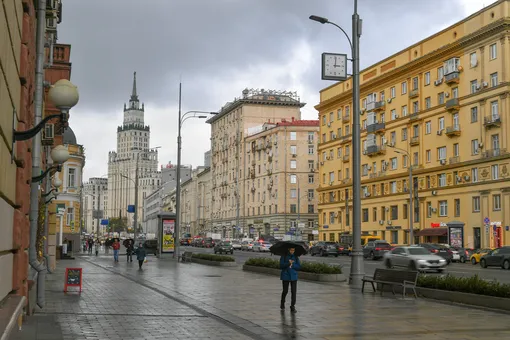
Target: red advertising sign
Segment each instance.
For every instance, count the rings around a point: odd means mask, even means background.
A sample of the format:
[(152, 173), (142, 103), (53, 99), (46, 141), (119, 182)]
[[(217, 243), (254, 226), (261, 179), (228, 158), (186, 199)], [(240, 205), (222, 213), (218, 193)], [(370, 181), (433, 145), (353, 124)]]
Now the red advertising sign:
[(66, 268), (65, 276), (64, 291), (65, 292), (67, 292), (67, 288), (75, 286), (75, 287), (79, 287), (79, 291), (81, 294), (82, 288), (82, 268)]

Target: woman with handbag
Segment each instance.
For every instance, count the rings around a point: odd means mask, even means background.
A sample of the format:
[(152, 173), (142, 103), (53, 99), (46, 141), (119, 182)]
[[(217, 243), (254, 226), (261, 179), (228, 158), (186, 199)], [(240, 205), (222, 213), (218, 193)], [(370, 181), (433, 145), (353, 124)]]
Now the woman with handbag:
[(140, 242), (138, 247), (135, 251), (135, 254), (137, 255), (138, 265), (139, 263), (139, 268), (141, 271), (143, 263), (146, 259), (146, 255), (147, 255), (145, 248), (144, 248), (142, 243)]

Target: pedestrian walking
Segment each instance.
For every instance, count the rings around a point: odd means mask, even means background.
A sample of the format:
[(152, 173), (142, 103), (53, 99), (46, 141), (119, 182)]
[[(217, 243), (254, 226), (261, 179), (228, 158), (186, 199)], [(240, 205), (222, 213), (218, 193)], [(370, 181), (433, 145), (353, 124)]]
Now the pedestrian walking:
[(127, 261), (128, 262), (133, 262), (132, 255), (134, 251), (134, 242), (131, 240), (130, 239), (127, 243), (126, 247)]
[(105, 247), (105, 254), (109, 255), (109, 249), (112, 244), (111, 239), (108, 237), (105, 241), (104, 245)]
[(118, 239), (115, 239), (113, 244), (112, 245), (113, 252), (114, 258), (114, 262), (119, 262), (119, 258), (118, 258), (120, 246), (120, 241), (119, 243)]
[(300, 263), (299, 256), (296, 256), (295, 252), (295, 248), (289, 248), (287, 255), (281, 256), (280, 260), (280, 264), (281, 274), (280, 279), (281, 279), (283, 288), (281, 296), (281, 303), (280, 307), (282, 311), (285, 310), (285, 302), (289, 289), (289, 284), (291, 289), (291, 304), (290, 308), (292, 313), (296, 313), (297, 311), (295, 307), (297, 290), (298, 272), (300, 269)]
[(135, 251), (135, 253), (137, 256), (139, 267), (140, 271), (142, 268), (142, 266), (146, 259), (146, 251), (141, 242), (140, 242), (138, 247)]
[(92, 238), (89, 238), (88, 241), (88, 254), (91, 255), (92, 255), (93, 246), (94, 242)]

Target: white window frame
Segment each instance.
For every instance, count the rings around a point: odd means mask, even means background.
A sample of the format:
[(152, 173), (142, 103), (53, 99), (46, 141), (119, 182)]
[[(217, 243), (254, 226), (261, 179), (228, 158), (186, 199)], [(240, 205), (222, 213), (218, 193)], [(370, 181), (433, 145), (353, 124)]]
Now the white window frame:
[(291, 174), (290, 177), (290, 183), (292, 184), (296, 184), (297, 182), (297, 175), (293, 174)]
[(472, 211), (475, 212), (480, 212), (480, 208), (481, 208), (480, 204), (481, 204), (480, 200), (480, 196), (474, 196), (476, 197), (472, 197)]
[(405, 81), (401, 83), (401, 94), (403, 95), (407, 94), (407, 82)]
[(72, 225), (71, 222), (74, 222), (74, 207), (66, 207), (66, 226), (70, 226)]
[(430, 134), (431, 132), (432, 127), (431, 126), (431, 121), (429, 121), (425, 123), (425, 134)]
[[(67, 172), (67, 187), (70, 188), (76, 188), (77, 178), (77, 168), (72, 167), (68, 167)], [(71, 180), (72, 177), (72, 182)]]
[(437, 148), (438, 155), (438, 160), (446, 160), (446, 155), (447, 153), (446, 146), (442, 146)]
[(497, 45), (496, 43), (489, 45), (489, 60), (492, 60), (497, 59)]
[(477, 66), (477, 56), (476, 52), (472, 52), (471, 54), (470, 52), (470, 67), (472, 68)]
[(297, 167), (297, 161), (295, 160), (291, 160), (290, 163), (290, 169), (296, 169)]
[(297, 140), (297, 132), (293, 131), (290, 132), (290, 138), (288, 139), (293, 140)]
[(430, 72), (426, 72), (424, 76), (424, 84), (425, 86), (430, 85)]
[(439, 216), (444, 217), (446, 217), (448, 213), (448, 201), (444, 200), (438, 202), (439, 206)]

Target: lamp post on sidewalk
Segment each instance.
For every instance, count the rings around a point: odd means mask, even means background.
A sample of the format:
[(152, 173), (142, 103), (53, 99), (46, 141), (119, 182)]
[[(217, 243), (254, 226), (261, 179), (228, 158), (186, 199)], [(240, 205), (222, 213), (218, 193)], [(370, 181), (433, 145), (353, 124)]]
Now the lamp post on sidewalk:
[[(359, 43), (361, 34), (362, 22), (357, 12), (357, 0), (354, 0), (354, 11), (352, 17), (352, 42), (345, 30), (335, 23), (331, 22), (326, 18), (313, 15), (308, 18), (312, 20), (324, 24), (330, 24), (340, 29), (347, 38), (350, 44), (352, 57), (352, 72), (353, 88), (352, 86), (353, 108), (352, 157), (353, 187), (353, 250), (351, 260), (351, 269), (348, 283), (355, 287), (361, 287), (361, 281), (364, 276), (364, 268), (363, 255), (361, 245), (361, 175), (360, 118), (360, 91), (359, 68)], [(334, 65), (326, 65), (325, 60), (329, 55), (325, 53), (323, 56), (323, 79), (330, 80), (346, 80), (346, 65), (337, 65), (337, 60), (342, 61), (342, 56), (338, 55), (329, 54), (334, 60)], [(325, 74), (328, 70), (325, 66), (329, 67), (330, 74)]]
[(412, 245), (414, 244), (414, 238), (413, 221), (414, 217), (413, 196), (413, 192), (414, 186), (412, 168), (410, 153), (403, 149), (395, 147), (388, 144), (386, 145), (393, 149), (396, 153), (406, 155), (408, 159), (409, 165), (408, 163), (409, 173), (409, 215), (409, 244)]
[(181, 185), (180, 181), (181, 163), (181, 152), (182, 146), (181, 131), (183, 123), (188, 119), (193, 118), (203, 119), (208, 118), (208, 115), (216, 115), (218, 112), (198, 111), (189, 111), (181, 115), (182, 93), (182, 82), (179, 85), (179, 98), (178, 121), (178, 133), (177, 142), (178, 146), (177, 159), (176, 190), (176, 216), (174, 238), (174, 246), (175, 244), (174, 256), (178, 260), (180, 256), (180, 239), (179, 235), (181, 207), (180, 208), (180, 203)]

